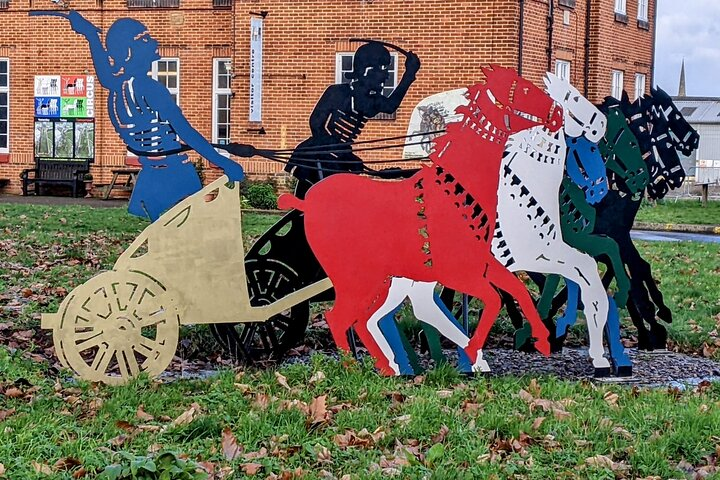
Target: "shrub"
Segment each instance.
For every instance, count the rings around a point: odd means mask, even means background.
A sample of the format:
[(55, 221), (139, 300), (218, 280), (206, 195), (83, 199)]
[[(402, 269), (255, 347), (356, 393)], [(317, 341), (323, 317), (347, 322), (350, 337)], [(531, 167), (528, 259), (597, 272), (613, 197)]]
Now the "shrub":
[(247, 189), (246, 197), (251, 207), (259, 209), (277, 209), (277, 195), (273, 186), (267, 183), (254, 183), (249, 185)]

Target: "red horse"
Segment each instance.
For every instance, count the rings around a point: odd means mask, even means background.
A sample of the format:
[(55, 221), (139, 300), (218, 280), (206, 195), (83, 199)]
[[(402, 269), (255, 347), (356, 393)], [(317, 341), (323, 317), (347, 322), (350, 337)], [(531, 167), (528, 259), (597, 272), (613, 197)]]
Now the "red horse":
[(377, 368), (384, 374), (396, 374), (366, 326), (369, 317), (386, 300), (392, 277), (401, 277), (424, 282), (436, 282), (481, 299), (485, 306), (477, 328), (465, 350), (472, 363), (482, 356), (481, 349), (502, 305), (496, 288), (506, 291), (516, 299), (532, 327), (536, 349), (549, 355), (548, 334), (523, 283), (491, 254), (491, 242), (496, 220), (497, 190), (504, 147), (509, 135), (539, 125), (556, 132), (562, 125), (562, 109), (545, 93), (511, 69), (493, 65), (483, 69), (487, 81), (468, 88), (469, 105), (458, 108), (463, 120), (448, 126), (445, 134), (435, 140), (435, 148), (430, 156), (433, 166), (424, 167), (412, 177), (401, 181), (380, 181), (351, 174), (337, 174), (319, 182), (308, 191), (304, 201), (286, 193), (280, 199), (281, 208), (296, 208), (305, 212), (305, 231), (311, 247), (335, 287), (336, 303), (326, 316), (336, 345), (349, 351), (347, 332), (353, 325), (359, 337), (376, 361)]

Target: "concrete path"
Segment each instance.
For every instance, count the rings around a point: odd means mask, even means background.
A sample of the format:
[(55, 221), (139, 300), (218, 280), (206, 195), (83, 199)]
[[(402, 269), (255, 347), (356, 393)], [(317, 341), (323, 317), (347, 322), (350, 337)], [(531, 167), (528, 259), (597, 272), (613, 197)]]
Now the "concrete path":
[(80, 205), (97, 208), (111, 208), (116, 207), (127, 208), (128, 200), (121, 200), (115, 199), (103, 200), (99, 198), (78, 198), (55, 196), (30, 196), (8, 195), (0, 195), (0, 203), (23, 204), (68, 206), (66, 205)]
[(666, 231), (631, 230), (631, 237), (636, 240), (653, 241), (663, 241), (668, 242), (689, 241), (711, 243), (720, 243), (720, 235), (709, 233), (711, 234), (684, 232)]

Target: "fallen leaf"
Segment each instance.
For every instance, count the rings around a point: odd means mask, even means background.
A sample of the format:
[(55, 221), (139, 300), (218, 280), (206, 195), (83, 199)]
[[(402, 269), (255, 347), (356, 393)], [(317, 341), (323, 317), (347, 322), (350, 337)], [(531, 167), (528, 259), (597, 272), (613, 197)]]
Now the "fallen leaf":
[(533, 395), (523, 389), (522, 388), (519, 392), (519, 397), (524, 401), (527, 403), (532, 403), (534, 399)]
[(241, 467), (242, 471), (247, 475), (254, 475), (258, 474), (263, 467), (263, 465), (262, 464), (254, 463), (245, 463), (247, 464), (242, 464)]
[(530, 382), (528, 389), (529, 393), (536, 397), (539, 397), (541, 393), (541, 389), (537, 381), (537, 379), (533, 378)]
[(607, 404), (614, 408), (618, 406), (618, 404), (619, 396), (615, 393), (611, 392), (607, 392), (603, 397)]
[(197, 403), (193, 402), (189, 408), (175, 419), (171, 424), (173, 426), (179, 426), (188, 424), (192, 422), (200, 412), (200, 407)]
[(9, 398), (20, 398), (24, 396), (24, 393), (19, 389), (15, 387), (11, 387), (7, 389), (6, 389), (4, 393), (5, 396)]
[(70, 470), (76, 467), (81, 465), (81, 461), (73, 457), (66, 457), (57, 461), (52, 467), (56, 470)]
[(332, 463), (331, 453), (327, 447), (318, 445), (316, 446), (317, 458), (318, 463)]
[(309, 381), (310, 384), (313, 384), (318, 383), (326, 379), (326, 375), (321, 371), (316, 371), (312, 376)]
[(482, 404), (470, 402), (471, 401), (465, 401), (462, 407), (462, 411), (465, 413), (475, 413), (480, 412), (483, 406)]
[(449, 428), (445, 425), (442, 425), (440, 429), (439, 433), (432, 438), (432, 442), (436, 444), (439, 444), (444, 442), (448, 433), (450, 432)]
[(291, 389), (287, 382), (287, 378), (280, 373), (280, 372), (276, 371), (275, 374), (276, 379), (278, 384), (284, 388), (288, 390), (292, 390)]
[(225, 428), (222, 433), (221, 445), (224, 457), (228, 460), (231, 461), (235, 459), (242, 453), (243, 449), (237, 442), (237, 439), (229, 428)]
[(531, 428), (533, 430), (539, 430), (539, 429), (544, 421), (545, 421), (545, 417), (537, 417), (533, 422)]
[(309, 406), (309, 417), (305, 424), (310, 428), (316, 428), (324, 424), (327, 424), (329, 420), (329, 414), (326, 407), (326, 403), (327, 395), (322, 395), (313, 399)]
[(440, 398), (448, 398), (452, 396), (453, 395), (453, 391), (451, 390), (438, 390), (437, 392), (437, 396)]
[(137, 418), (143, 421), (153, 421), (154, 417), (151, 415), (145, 412), (143, 408), (143, 405), (140, 405), (137, 410), (136, 415)]
[(113, 438), (114, 439), (109, 440), (110, 445), (115, 447), (119, 447), (123, 445), (128, 439), (128, 435), (122, 434), (118, 436)]
[(268, 453), (268, 450), (264, 447), (260, 447), (262, 448), (258, 451), (253, 452), (249, 452), (243, 455), (244, 460), (253, 460), (267, 457)]
[(115, 422), (116, 427), (117, 427), (128, 432), (132, 432), (136, 429), (133, 425), (128, 422), (124, 420), (119, 420)]
[(13, 409), (4, 410), (0, 410), (0, 421), (2, 421), (16, 413), (16, 409), (12, 408)]
[(87, 472), (84, 467), (82, 467), (76, 471), (73, 475), (73, 479), (77, 479), (85, 477), (87, 474)]
[(270, 396), (266, 394), (262, 393), (257, 393), (254, 398), (253, 406), (262, 410), (266, 410), (269, 406), (270, 402)]
[(42, 464), (31, 460), (31, 464), (36, 473), (37, 473), (45, 475), (52, 475), (53, 473), (52, 469), (46, 464)]
[(0, 477), (4, 477), (4, 475), (6, 471), (5, 467), (1, 462), (0, 465)]

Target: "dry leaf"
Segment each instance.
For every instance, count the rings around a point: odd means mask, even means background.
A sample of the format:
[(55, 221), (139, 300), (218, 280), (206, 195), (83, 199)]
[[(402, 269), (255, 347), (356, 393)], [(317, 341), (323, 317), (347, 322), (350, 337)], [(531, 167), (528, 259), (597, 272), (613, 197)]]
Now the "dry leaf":
[(116, 427), (117, 427), (128, 432), (132, 432), (136, 429), (133, 425), (126, 421), (122, 420), (119, 420), (115, 422)]
[(478, 403), (474, 403), (469, 401), (465, 401), (462, 407), (462, 411), (465, 413), (476, 413), (482, 410), (483, 405)]
[(224, 457), (228, 460), (231, 461), (235, 459), (242, 453), (243, 449), (237, 442), (236, 438), (232, 432), (229, 428), (225, 428), (222, 433), (221, 445)]
[(324, 446), (316, 446), (317, 454), (317, 461), (320, 463), (332, 463), (331, 452)]
[(533, 422), (531, 428), (533, 430), (539, 430), (539, 429), (541, 426), (545, 419), (545, 417), (537, 417)]
[(321, 371), (316, 371), (312, 376), (309, 381), (310, 384), (314, 384), (322, 381), (326, 379), (326, 375)]
[(603, 455), (595, 455), (597, 456), (586, 458), (585, 463), (590, 466), (594, 467), (603, 468), (611, 468), (614, 462), (610, 457)]
[(288, 385), (286, 377), (281, 374), (280, 372), (276, 371), (275, 374), (276, 379), (278, 384), (284, 388), (288, 390), (291, 390), (290, 386)]
[(612, 407), (617, 407), (618, 405), (619, 396), (616, 394), (612, 392), (607, 392), (603, 397), (606, 402), (607, 403)]
[(523, 389), (522, 388), (519, 392), (519, 397), (524, 401), (527, 403), (532, 403), (534, 399), (533, 395), (530, 394), (530, 393)]
[(408, 423), (411, 419), (411, 415), (407, 414), (409, 415), (405, 415), (399, 416), (394, 418), (393, 421), (397, 423), (404, 424)]
[(437, 396), (440, 398), (448, 398), (452, 396), (453, 395), (453, 391), (451, 390), (438, 390), (437, 392)]
[(66, 470), (64, 471), (70, 470), (76, 467), (81, 465), (81, 461), (75, 458), (71, 457), (66, 457), (57, 461), (52, 467), (56, 470)]
[(259, 394), (255, 395), (255, 399), (253, 403), (253, 406), (262, 410), (266, 410), (269, 406), (270, 402), (270, 398), (269, 395), (262, 393), (257, 393)]
[(442, 425), (440, 429), (439, 433), (432, 438), (432, 443), (436, 444), (444, 442), (448, 433), (450, 432), (449, 428), (445, 425)]
[(16, 413), (16, 409), (12, 408), (13, 409), (4, 410), (0, 410), (0, 421), (2, 421)]
[(326, 407), (326, 403), (327, 395), (322, 395), (313, 399), (309, 406), (309, 417), (305, 424), (310, 428), (315, 428), (329, 421), (329, 414)]
[(19, 389), (15, 387), (11, 387), (7, 389), (6, 389), (4, 393), (5, 396), (9, 398), (20, 398), (24, 396), (24, 393)]
[(247, 475), (254, 475), (258, 474), (263, 467), (263, 465), (262, 464), (254, 463), (245, 463), (247, 464), (242, 464), (241, 467), (242, 471)]
[(189, 408), (174, 420), (172, 421), (171, 426), (179, 426), (189, 424), (194, 421), (196, 417), (200, 412), (200, 407), (197, 403), (193, 402)]
[(114, 439), (109, 440), (110, 445), (115, 447), (119, 447), (123, 445), (128, 439), (128, 435), (122, 434), (118, 436), (113, 438)]
[(82, 467), (76, 471), (73, 475), (73, 479), (75, 479), (84, 478), (87, 474), (87, 472), (84, 467)]
[(6, 471), (5, 467), (1, 462), (0, 465), (0, 477), (4, 477), (4, 475)]
[(137, 410), (136, 415), (137, 418), (143, 421), (153, 421), (154, 417), (143, 410), (143, 405), (140, 405)]
[(254, 452), (247, 452), (249, 453), (243, 455), (244, 460), (253, 460), (267, 457), (268, 453), (267, 449), (264, 447), (260, 447), (262, 448), (258, 451)]
[(48, 476), (53, 474), (52, 469), (46, 464), (41, 464), (37, 462), (31, 460), (31, 464), (33, 468), (36, 472), (37, 473), (45, 475), (49, 475)]
[(528, 387), (528, 391), (534, 396), (539, 397), (541, 393), (541, 389), (536, 379), (534, 377), (533, 380), (532, 378)]

